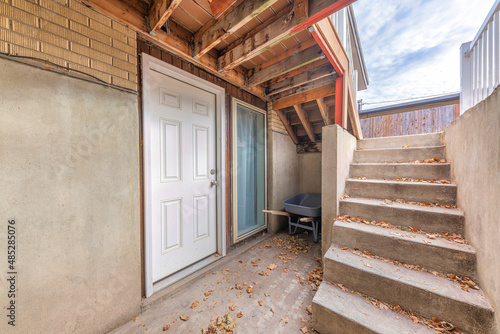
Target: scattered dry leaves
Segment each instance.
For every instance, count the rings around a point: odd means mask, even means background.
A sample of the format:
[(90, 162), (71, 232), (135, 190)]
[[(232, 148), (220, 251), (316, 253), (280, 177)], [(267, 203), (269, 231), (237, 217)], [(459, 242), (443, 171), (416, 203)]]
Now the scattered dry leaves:
[(199, 303), (200, 302), (197, 301), (193, 302), (193, 304), (189, 307), (192, 309), (196, 308), (199, 304)]
[(187, 316), (181, 315), (180, 318), (181, 320), (185, 321), (189, 320), (189, 316)]
[(239, 318), (243, 317), (242, 311), (241, 313), (240, 311), (237, 315), (237, 318)]

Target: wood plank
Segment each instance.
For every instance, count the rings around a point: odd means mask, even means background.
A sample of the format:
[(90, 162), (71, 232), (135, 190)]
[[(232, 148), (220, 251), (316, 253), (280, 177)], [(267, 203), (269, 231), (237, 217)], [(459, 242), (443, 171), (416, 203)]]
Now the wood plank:
[(316, 142), (316, 139), (310, 122), (308, 121), (307, 116), (305, 112), (302, 107), (298, 104), (294, 105), (294, 108), (301, 121), (301, 122), (304, 127), (309, 138), (311, 142)]
[(279, 100), (273, 101), (273, 109), (281, 109), (292, 106), (298, 104), (316, 100), (316, 99), (328, 96), (335, 95), (335, 87), (332, 85), (327, 85), (325, 86), (308, 91), (302, 94), (293, 95)]
[(291, 32), (294, 26), (293, 17), (293, 12), (287, 14), (280, 19), (274, 21), (265, 28), (252, 35), (252, 36), (237, 46), (231, 47), (229, 51), (223, 53), (218, 60), (220, 71), (226, 71), (235, 67), (256, 56), (293, 35)]
[(311, 33), (324, 52), (326, 56), (334, 67), (336, 72), (340, 75), (342, 75), (349, 70), (349, 61), (348, 56), (335, 29), (331, 20), (329, 19), (324, 19), (313, 26), (313, 30)]
[(299, 94), (327, 85), (332, 85), (332, 87), (335, 83), (335, 77), (331, 75), (326, 77), (325, 77), (294, 88), (285, 91), (278, 94), (274, 95), (274, 99), (277, 100), (282, 99), (286, 97)]
[(349, 116), (351, 119), (351, 123), (355, 137), (360, 140), (364, 138), (363, 137), (359, 117), (358, 107), (357, 103), (355, 99), (355, 93), (353, 85), (353, 80), (349, 73), (347, 80), (348, 84), (348, 108)]
[(276, 2), (278, 0), (244, 0), (236, 8), (229, 10), (222, 16), (218, 19), (212, 19), (199, 30), (194, 36), (194, 44), (193, 57), (198, 58), (202, 56), (226, 38), (235, 32)]
[(288, 120), (282, 111), (274, 108), (274, 104), (273, 103), (273, 108), (280, 119), (291, 138), (293, 142), (297, 145), (299, 142), (298, 138), (293, 129), (288, 121)]
[(406, 107), (395, 109), (373, 113), (360, 113), (360, 119), (363, 119), (375, 117), (403, 113), (417, 110), (421, 110), (441, 107), (444, 106), (458, 104), (460, 100), (458, 99), (456, 100), (443, 102), (431, 103), (424, 105)]
[(248, 80), (248, 85), (251, 87), (288, 72), (300, 67), (304, 66), (310, 63), (320, 59), (324, 57), (323, 51), (321, 49), (318, 45), (316, 45), (299, 53), (291, 57), (283, 60), (252, 75)]
[(211, 0), (213, 1), (208, 1), (213, 15), (216, 19), (220, 17), (223, 13), (236, 3), (239, 0)]
[(330, 117), (329, 114), (329, 109), (324, 103), (324, 98), (319, 98), (321, 99), (316, 99), (317, 104), (323, 119), (325, 125), (330, 125), (331, 123)]
[(154, 35), (158, 29), (160, 29), (177, 8), (182, 0), (155, 0), (153, 3), (149, 12), (149, 17), (150, 33)]
[(334, 13), (348, 6), (357, 1), (358, 0), (309, 0), (309, 17), (295, 28), (296, 31), (300, 31), (309, 27), (321, 20), (328, 17)]
[(309, 18), (309, 0), (295, 0), (294, 5), (294, 13), (295, 11), (294, 20), (296, 25), (298, 25), (304, 22), (305, 21)]
[(269, 86), (266, 89), (266, 95), (275, 95), (282, 92), (295, 87), (306, 84), (313, 81), (332, 75), (333, 71), (333, 67), (329, 64), (325, 64), (316, 68), (312, 68), (307, 71)]
[(263, 84), (266, 86), (269, 86), (276, 83), (287, 79), (305, 72), (310, 71), (315, 68), (321, 66), (325, 64), (330, 64), (329, 60), (325, 58), (323, 58), (307, 65), (296, 69), (267, 81)]
[(269, 210), (262, 210), (263, 213), (274, 214), (272, 215), (289, 216), (295, 216), (294, 214), (287, 212), (283, 211)]

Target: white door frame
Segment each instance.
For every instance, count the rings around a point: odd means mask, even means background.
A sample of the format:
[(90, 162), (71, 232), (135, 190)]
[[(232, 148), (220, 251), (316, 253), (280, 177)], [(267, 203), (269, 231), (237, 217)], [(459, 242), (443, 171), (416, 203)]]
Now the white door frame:
[(226, 187), (225, 172), (225, 89), (193, 75), (183, 70), (142, 52), (141, 56), (142, 64), (142, 78), (143, 110), (142, 120), (143, 126), (144, 196), (144, 224), (145, 282), (146, 298), (156, 292), (193, 273), (220, 258), (212, 256), (168, 277), (157, 283), (153, 284), (152, 273), (152, 225), (151, 212), (152, 208), (151, 197), (151, 164), (150, 121), (150, 107), (149, 103), (150, 97), (150, 77), (149, 70), (153, 70), (178, 80), (215, 94), (216, 98), (216, 160), (217, 172), (216, 179), (219, 183), (217, 190), (217, 218), (217, 255), (226, 256), (226, 219), (225, 215), (226, 205), (225, 191)]

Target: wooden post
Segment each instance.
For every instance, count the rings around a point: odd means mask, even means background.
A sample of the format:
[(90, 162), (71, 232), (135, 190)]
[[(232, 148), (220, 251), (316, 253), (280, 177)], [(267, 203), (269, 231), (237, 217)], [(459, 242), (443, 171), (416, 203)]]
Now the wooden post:
[(336, 78), (336, 83), (335, 104), (335, 124), (342, 126), (342, 117), (343, 93), (343, 76), (340, 76)]

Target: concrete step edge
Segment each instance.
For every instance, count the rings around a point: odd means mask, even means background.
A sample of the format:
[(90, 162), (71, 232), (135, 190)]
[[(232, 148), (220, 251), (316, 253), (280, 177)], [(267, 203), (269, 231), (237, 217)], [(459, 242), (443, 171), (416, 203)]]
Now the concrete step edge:
[(424, 146), (406, 147), (408, 148), (400, 147), (401, 148), (396, 147), (392, 148), (374, 148), (366, 149), (364, 148), (360, 149), (356, 149), (356, 152), (368, 152), (385, 151), (389, 152), (394, 151), (400, 151), (398, 150), (404, 151), (402, 150), (409, 151), (421, 150), (438, 149), (443, 149), (447, 146), (443, 145), (439, 145), (435, 146)]
[(441, 187), (439, 186), (452, 187), (456, 187), (456, 184), (454, 183), (447, 184), (443, 183), (430, 183), (414, 181), (401, 181), (373, 179), (358, 179), (348, 178), (347, 177), (346, 182), (357, 182), (368, 183), (389, 184), (393, 185), (395, 184), (399, 184), (411, 186), (416, 185), (430, 186), (434, 186)]

